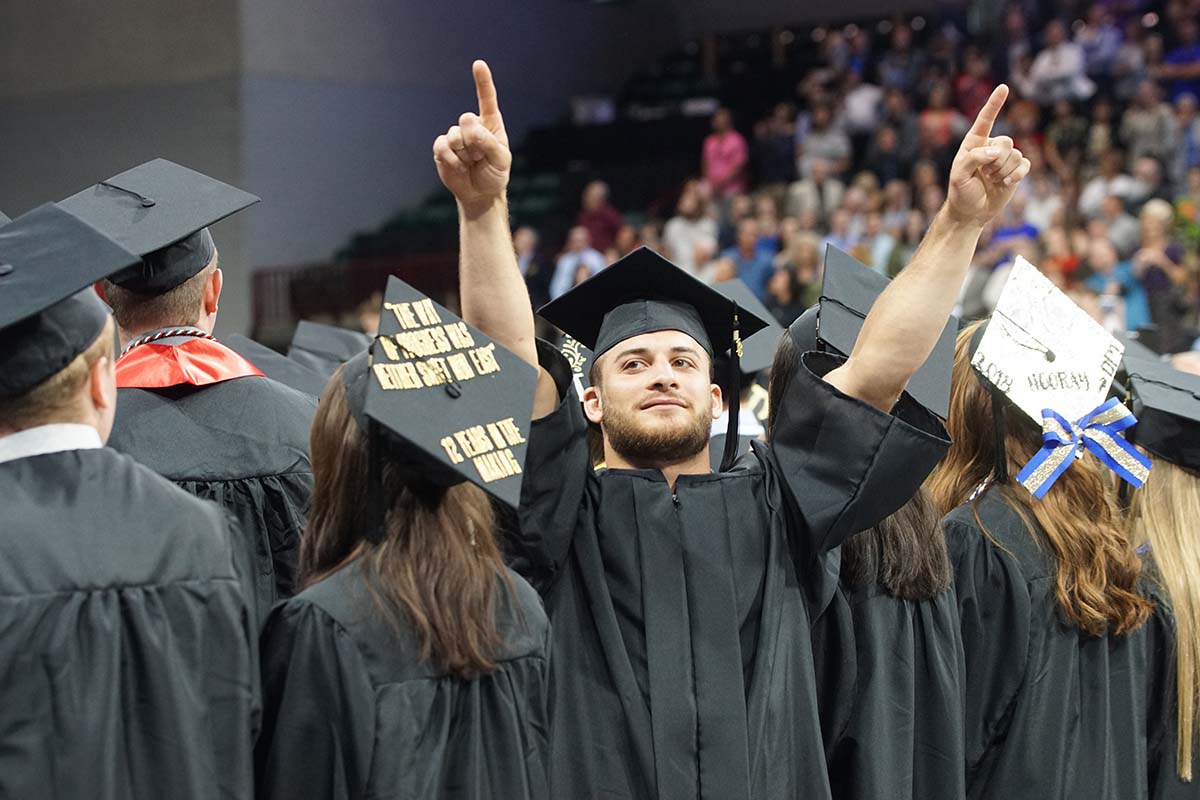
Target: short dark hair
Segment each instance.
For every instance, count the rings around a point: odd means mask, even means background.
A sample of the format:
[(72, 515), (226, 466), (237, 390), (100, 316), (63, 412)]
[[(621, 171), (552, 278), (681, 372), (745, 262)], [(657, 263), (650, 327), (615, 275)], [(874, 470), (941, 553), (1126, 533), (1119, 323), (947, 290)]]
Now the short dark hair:
[(194, 325), (197, 319), (207, 279), (217, 269), (218, 258), (215, 253), (212, 261), (198, 273), (178, 286), (159, 295), (147, 295), (123, 288), (105, 279), (104, 284), (105, 298), (120, 328), (124, 331), (139, 332), (158, 328)]

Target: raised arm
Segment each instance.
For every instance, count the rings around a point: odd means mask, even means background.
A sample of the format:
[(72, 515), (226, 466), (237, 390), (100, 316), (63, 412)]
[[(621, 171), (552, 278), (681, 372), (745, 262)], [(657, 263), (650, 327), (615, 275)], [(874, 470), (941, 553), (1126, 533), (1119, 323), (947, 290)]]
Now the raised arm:
[[(506, 192), (513, 160), (490, 68), (483, 60), (476, 60), (472, 67), (478, 102), (478, 114), (468, 112), (433, 143), (433, 154), (440, 179), (456, 198), (460, 223), (460, 297), (464, 319), (537, 368), (538, 364), (533, 315), (529, 295), (517, 263), (509, 224)], [(533, 418), (543, 417), (556, 407), (559, 399), (553, 382), (543, 369), (540, 374)]]
[(982, 228), (1007, 205), (1021, 179), (1029, 172), (1030, 164), (1008, 137), (991, 137), (992, 128), (1009, 92), (1003, 84), (994, 91), (963, 140), (951, 168), (948, 199), (931, 224), (911, 263), (897, 276), (872, 307), (847, 363), (825, 375), (825, 379), (843, 392), (886, 411), (894, 406), (911, 377), (931, 353), (959, 296)]

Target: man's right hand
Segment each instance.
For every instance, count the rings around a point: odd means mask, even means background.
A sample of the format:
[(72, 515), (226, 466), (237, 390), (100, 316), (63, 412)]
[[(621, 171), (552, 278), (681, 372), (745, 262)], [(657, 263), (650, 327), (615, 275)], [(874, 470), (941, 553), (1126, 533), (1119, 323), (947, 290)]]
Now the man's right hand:
[(498, 104), (497, 93), (489, 67), (483, 60), (476, 60), (472, 67), (478, 102), (479, 113), (464, 113), (456, 124), (434, 141), (433, 154), (439, 176), (443, 183), (454, 195), (464, 213), (469, 217), (482, 213), (503, 197), (509, 180), (512, 158), (508, 139)]

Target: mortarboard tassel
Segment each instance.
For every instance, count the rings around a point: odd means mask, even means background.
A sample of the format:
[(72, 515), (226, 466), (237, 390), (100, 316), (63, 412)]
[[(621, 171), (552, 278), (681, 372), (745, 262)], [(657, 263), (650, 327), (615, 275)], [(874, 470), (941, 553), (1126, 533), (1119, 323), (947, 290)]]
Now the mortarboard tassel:
[(735, 309), (733, 320), (733, 346), (730, 351), (729, 365), (726, 378), (726, 390), (729, 394), (729, 420), (720, 467), (721, 473), (731, 469), (739, 454), (739, 430), (740, 390), (740, 359), (742, 355), (742, 342), (740, 336), (740, 323)]

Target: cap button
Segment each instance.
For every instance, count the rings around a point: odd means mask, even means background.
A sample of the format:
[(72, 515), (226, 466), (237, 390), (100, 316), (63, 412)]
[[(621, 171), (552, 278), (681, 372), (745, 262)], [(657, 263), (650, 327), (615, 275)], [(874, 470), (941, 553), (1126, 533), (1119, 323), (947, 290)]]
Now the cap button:
[(5, 277), (12, 273), (14, 269), (13, 265), (5, 262), (0, 262), (0, 278)]
[(147, 197), (143, 197), (141, 201), (141, 206), (145, 208), (155, 207), (156, 201), (151, 198)]
[(453, 398), (457, 398), (461, 397), (462, 393), (461, 387), (459, 386), (457, 382), (451, 382), (446, 384), (445, 385), (445, 390), (448, 395)]

